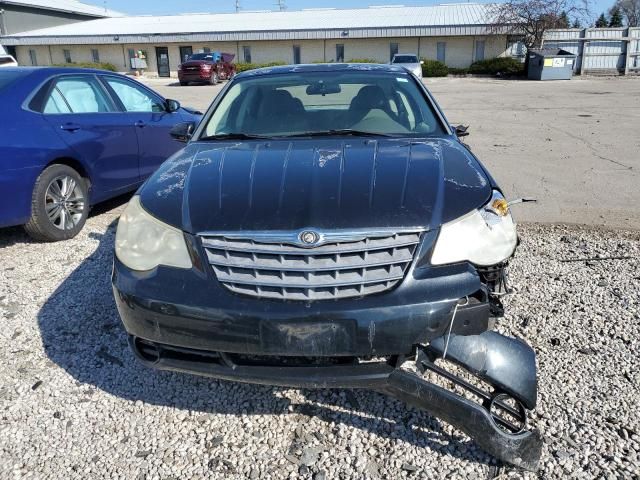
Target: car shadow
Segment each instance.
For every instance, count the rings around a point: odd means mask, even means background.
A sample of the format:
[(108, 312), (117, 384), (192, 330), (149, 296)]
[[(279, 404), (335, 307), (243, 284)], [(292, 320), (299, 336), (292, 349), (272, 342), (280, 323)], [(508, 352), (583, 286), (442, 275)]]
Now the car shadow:
[(171, 407), (180, 410), (229, 415), (266, 414), (297, 415), (321, 419), (329, 427), (339, 424), (360, 429), (390, 440), (395, 447), (406, 442), (429, 450), (483, 464), (493, 465), (497, 462), (466, 437), (449, 433), (447, 428), (438, 419), (394, 399), (372, 391), (360, 390), (301, 390), (305, 402), (292, 401), (284, 392), (289, 389), (228, 382), (185, 374), (152, 370), (140, 364), (129, 349), (126, 336), (115, 305), (110, 280), (116, 224), (115, 219), (103, 234), (90, 234), (100, 241), (97, 249), (72, 272), (46, 301), (38, 313), (37, 319), (44, 350), (49, 359), (63, 369), (81, 386), (90, 386), (131, 402), (140, 401), (146, 404)]

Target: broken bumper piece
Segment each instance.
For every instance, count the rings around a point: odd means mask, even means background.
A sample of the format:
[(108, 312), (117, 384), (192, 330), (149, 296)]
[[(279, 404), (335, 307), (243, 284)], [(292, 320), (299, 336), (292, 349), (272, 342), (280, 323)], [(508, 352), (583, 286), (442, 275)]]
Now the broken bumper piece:
[[(376, 390), (423, 409), (464, 432), (476, 441), (480, 447), (498, 459), (528, 470), (537, 470), (543, 442), (537, 430), (526, 431), (526, 409), (535, 408), (536, 397), (535, 354), (524, 342), (491, 332), (485, 332), (479, 335), (454, 336), (436, 339), (427, 347), (418, 347), (416, 358), (420, 371), (428, 370), (468, 391), (481, 400), (477, 402), (426, 380), (418, 374), (401, 369), (397, 358), (384, 362), (370, 362), (362, 363), (343, 361), (330, 365), (285, 365), (268, 362), (252, 361), (238, 355), (164, 345), (130, 336), (131, 346), (138, 358), (148, 366), (164, 370), (180, 371), (233, 381), (301, 388), (364, 388)], [(435, 364), (438, 359), (446, 355), (446, 359), (459, 365), (493, 387), (493, 391), (485, 391)]]

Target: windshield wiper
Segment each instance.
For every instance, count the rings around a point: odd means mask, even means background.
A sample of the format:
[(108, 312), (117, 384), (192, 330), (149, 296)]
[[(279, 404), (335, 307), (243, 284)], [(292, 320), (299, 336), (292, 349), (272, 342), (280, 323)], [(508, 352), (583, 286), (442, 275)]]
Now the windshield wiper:
[(382, 133), (363, 131), (352, 129), (329, 129), (331, 130), (316, 131), (312, 131), (279, 136), (279, 137), (283, 138), (300, 137), (310, 137), (333, 136), (340, 136), (345, 135), (354, 136), (377, 137), (393, 137), (394, 135)]
[(250, 134), (239, 132), (231, 132), (233, 133), (228, 133), (212, 135), (200, 137), (198, 141), (205, 141), (228, 140), (240, 140), (263, 139), (268, 139), (272, 137), (262, 135)]

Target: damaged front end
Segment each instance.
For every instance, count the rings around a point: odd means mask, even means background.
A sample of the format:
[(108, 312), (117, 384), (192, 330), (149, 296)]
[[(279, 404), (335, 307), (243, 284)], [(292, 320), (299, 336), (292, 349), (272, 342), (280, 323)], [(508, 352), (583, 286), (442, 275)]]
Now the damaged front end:
[[(543, 443), (537, 429), (528, 430), (526, 424), (526, 410), (535, 408), (537, 390), (535, 352), (522, 341), (504, 336), (492, 331), (487, 331), (477, 335), (454, 335), (436, 338), (430, 344), (417, 346), (414, 355), (389, 357), (384, 361), (361, 360), (357, 358), (319, 359), (314, 363), (308, 358), (256, 357), (164, 345), (130, 336), (131, 347), (142, 362), (155, 368), (193, 373), (232, 381), (300, 388), (361, 388), (372, 389), (391, 396), (422, 409), (460, 429), (476, 441), (480, 447), (501, 461), (532, 471), (537, 469)], [(486, 387), (477, 386), (478, 381), (468, 380), (439, 365), (440, 360), (445, 360), (463, 369)], [(402, 368), (408, 360), (415, 360), (418, 372)], [(429, 380), (423, 374), (430, 374)]]

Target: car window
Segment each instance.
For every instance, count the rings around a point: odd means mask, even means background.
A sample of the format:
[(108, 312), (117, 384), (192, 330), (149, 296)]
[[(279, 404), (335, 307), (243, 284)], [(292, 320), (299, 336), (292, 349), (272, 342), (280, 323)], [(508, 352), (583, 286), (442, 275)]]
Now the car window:
[(417, 56), (413, 55), (396, 55), (393, 59), (393, 63), (419, 63), (418, 60)]
[(272, 136), (283, 136), (343, 129), (364, 131), (369, 133), (414, 136), (444, 132), (430, 102), (424, 95), (417, 84), (406, 73), (392, 72), (352, 71), (346, 70), (326, 72), (297, 72), (293, 74), (256, 76), (239, 79), (232, 84), (211, 115), (203, 132), (204, 137), (236, 133)]
[(152, 95), (142, 88), (137, 86), (130, 82), (114, 78), (106, 78), (107, 83), (114, 91), (122, 103), (127, 112), (163, 112), (166, 110), (162, 101)]
[(71, 113), (72, 112), (59, 90), (55, 87), (51, 92), (44, 106), (43, 113), (48, 114)]
[(88, 78), (71, 77), (57, 80), (45, 104), (44, 113), (101, 113), (113, 111), (107, 98), (104, 92), (100, 86), (93, 78)]

